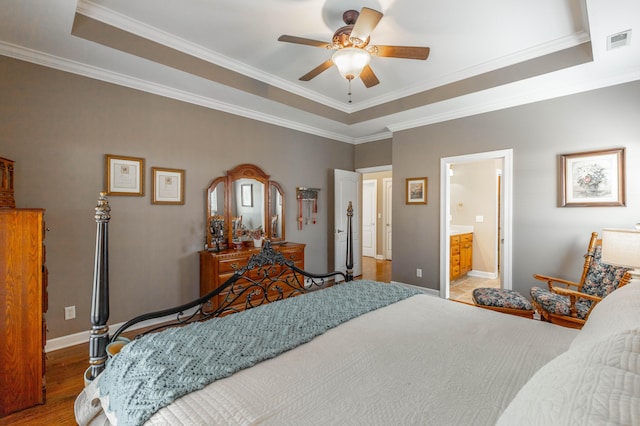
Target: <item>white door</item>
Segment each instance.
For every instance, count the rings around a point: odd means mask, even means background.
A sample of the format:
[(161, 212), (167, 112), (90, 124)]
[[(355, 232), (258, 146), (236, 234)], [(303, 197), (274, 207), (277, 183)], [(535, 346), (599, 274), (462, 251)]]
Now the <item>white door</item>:
[(350, 201), (352, 204), (353, 209), (352, 224), (353, 275), (356, 276), (361, 275), (361, 241), (360, 237), (361, 197), (360, 190), (362, 183), (361, 173), (335, 169), (334, 172), (334, 204), (335, 208), (334, 217), (335, 228), (334, 233), (334, 254), (335, 258), (334, 265), (334, 269), (338, 271), (346, 272), (346, 268), (347, 258), (346, 254), (347, 248), (347, 209)]
[(362, 256), (376, 257), (377, 234), (376, 229), (377, 203), (377, 180), (364, 180), (363, 184), (362, 199), (363, 197), (362, 216)]
[(392, 185), (392, 178), (383, 178), (383, 215), (382, 219), (384, 224), (383, 235), (383, 255), (386, 260), (392, 260)]

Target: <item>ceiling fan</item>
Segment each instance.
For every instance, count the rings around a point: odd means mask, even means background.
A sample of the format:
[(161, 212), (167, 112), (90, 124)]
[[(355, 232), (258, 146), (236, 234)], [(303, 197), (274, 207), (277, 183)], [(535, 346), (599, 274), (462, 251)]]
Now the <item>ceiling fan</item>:
[(336, 50), (332, 57), (298, 79), (302, 81), (309, 81), (335, 64), (342, 76), (350, 81), (359, 77), (367, 88), (377, 85), (379, 81), (369, 64), (371, 55), (383, 57), (387, 57), (426, 60), (430, 52), (430, 47), (370, 45), (370, 34), (383, 16), (381, 12), (365, 7), (360, 11), (352, 10), (345, 11), (342, 18), (346, 25), (335, 32), (330, 43), (311, 39), (287, 35), (283, 35), (278, 38), (279, 41), (325, 48), (329, 50)]

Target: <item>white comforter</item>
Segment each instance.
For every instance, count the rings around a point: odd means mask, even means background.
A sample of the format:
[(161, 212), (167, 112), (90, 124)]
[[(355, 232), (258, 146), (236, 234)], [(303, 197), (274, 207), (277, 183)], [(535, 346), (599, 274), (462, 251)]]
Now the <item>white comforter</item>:
[[(567, 349), (578, 331), (452, 302), (425, 295), (418, 295), (354, 319), (316, 338), (311, 342), (185, 396), (157, 412), (146, 424), (195, 425), (246, 425), (250, 424), (293, 425), (493, 425), (518, 391), (539, 368)], [(92, 417), (91, 403), (98, 396), (95, 382), (86, 388), (76, 402), (77, 418)], [(101, 411), (92, 424), (109, 424)]]

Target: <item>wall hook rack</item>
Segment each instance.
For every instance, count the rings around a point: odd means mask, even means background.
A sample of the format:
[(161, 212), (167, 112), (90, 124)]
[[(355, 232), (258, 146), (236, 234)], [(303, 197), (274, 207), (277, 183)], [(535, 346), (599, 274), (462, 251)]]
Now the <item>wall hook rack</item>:
[(298, 203), (298, 229), (301, 230), (303, 225), (314, 224), (316, 223), (316, 218), (318, 206), (318, 196), (319, 188), (301, 187), (296, 187), (296, 196)]

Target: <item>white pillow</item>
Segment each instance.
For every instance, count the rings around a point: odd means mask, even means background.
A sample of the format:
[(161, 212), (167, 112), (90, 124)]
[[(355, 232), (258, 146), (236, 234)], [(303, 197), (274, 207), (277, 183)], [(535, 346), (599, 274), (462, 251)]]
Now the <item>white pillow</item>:
[(507, 426), (538, 425), (631, 425), (640, 423), (640, 327), (617, 333), (591, 346), (580, 346), (579, 350), (570, 350), (562, 354), (541, 368), (522, 388), (498, 420), (497, 425)]
[(590, 345), (616, 332), (635, 328), (640, 326), (640, 280), (634, 279), (631, 283), (615, 290), (596, 305), (587, 320), (585, 325), (572, 342), (570, 346), (570, 350), (585, 345)]

